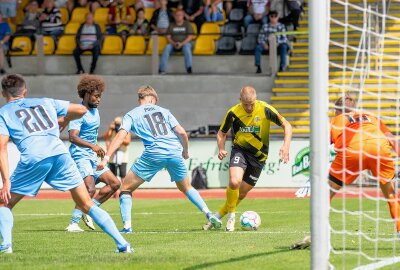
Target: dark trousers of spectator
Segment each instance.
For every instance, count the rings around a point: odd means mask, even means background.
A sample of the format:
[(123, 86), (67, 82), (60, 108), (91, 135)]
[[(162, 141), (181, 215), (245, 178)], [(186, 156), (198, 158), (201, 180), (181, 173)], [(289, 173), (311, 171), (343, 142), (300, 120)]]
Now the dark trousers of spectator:
[(118, 170), (119, 172), (119, 176), (121, 179), (125, 177), (126, 175), (126, 173), (127, 163), (123, 163), (119, 165), (115, 163), (109, 163), (109, 168), (112, 173), (116, 176), (118, 176)]
[(82, 50), (78, 45), (73, 52), (74, 57), (77, 67), (78, 71), (82, 71), (85, 69), (83, 69), (80, 57), (81, 54), (86, 51), (91, 51), (92, 53), (92, 61), (90, 69), (90, 73), (93, 73), (96, 67), (96, 65), (98, 58), (100, 54), (100, 46), (95, 46), (91, 49), (86, 49)]
[(298, 1), (289, 1), (286, 3), (290, 13), (285, 17), (280, 19), (279, 21), (284, 24), (287, 25), (291, 23), (293, 24), (294, 30), (298, 30), (297, 29), (299, 25), (299, 21), (302, 10), (301, 4), (300, 6), (297, 2)]
[[(285, 69), (287, 65), (287, 56), (289, 49), (289, 47), (287, 43), (283, 43), (278, 46), (278, 52), (280, 55), (280, 70)], [(267, 52), (262, 44), (258, 44), (256, 47), (255, 52), (255, 64), (256, 66), (260, 66), (261, 64), (261, 56), (262, 54)]]

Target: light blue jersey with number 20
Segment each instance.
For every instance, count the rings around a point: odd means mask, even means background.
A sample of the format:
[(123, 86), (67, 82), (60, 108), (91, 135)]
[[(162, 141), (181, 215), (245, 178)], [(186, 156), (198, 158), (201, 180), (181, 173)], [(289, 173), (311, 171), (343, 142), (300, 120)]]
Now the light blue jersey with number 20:
[(153, 104), (146, 104), (135, 108), (125, 115), (122, 122), (121, 128), (128, 132), (131, 131), (141, 138), (145, 147), (145, 153), (155, 157), (170, 156), (175, 156), (182, 157), (182, 147), (179, 139), (173, 130), (179, 124), (175, 117), (168, 110)]

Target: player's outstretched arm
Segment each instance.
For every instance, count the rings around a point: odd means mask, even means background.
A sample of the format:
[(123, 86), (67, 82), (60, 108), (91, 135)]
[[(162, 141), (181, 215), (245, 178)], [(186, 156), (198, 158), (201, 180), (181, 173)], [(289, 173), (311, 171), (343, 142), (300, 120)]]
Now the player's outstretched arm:
[(1, 190), (0, 191), (0, 199), (7, 205), (9, 200), (11, 197), (10, 191), (11, 185), (9, 177), (9, 169), (8, 152), (7, 147), (9, 139), (9, 136), (1, 135), (0, 136), (0, 171), (2, 178), (3, 186)]
[(188, 149), (188, 138), (187, 134), (185, 130), (181, 125), (176, 125), (173, 130), (178, 137), (183, 147), (183, 150), (182, 155), (184, 159), (188, 159), (189, 158)]
[(105, 151), (99, 146), (86, 141), (79, 137), (80, 131), (75, 129), (70, 129), (69, 132), (69, 141), (74, 144), (81, 147), (84, 147), (92, 149), (97, 155), (98, 157), (103, 158), (105, 154)]
[(116, 150), (120, 147), (128, 133), (127, 131), (121, 128), (118, 132), (114, 138), (111, 142), (106, 154), (98, 165), (96, 169), (100, 170), (104, 169), (110, 158), (110, 156), (114, 154)]
[(63, 131), (68, 125), (71, 120), (74, 120), (80, 118), (87, 112), (87, 108), (82, 105), (78, 104), (70, 103), (68, 107), (67, 115), (63, 117), (59, 117), (58, 119), (58, 123), (61, 131)]
[(217, 143), (219, 151), (218, 156), (218, 157), (220, 160), (224, 159), (227, 155), (227, 151), (225, 149), (225, 144), (227, 136), (227, 133), (225, 133), (220, 130), (219, 130), (217, 134)]
[(284, 121), (282, 125), (282, 127), (284, 130), (284, 142), (281, 148), (280, 147), (280, 151), (279, 155), (281, 160), (285, 163), (287, 163), (289, 160), (289, 154), (290, 146), (292, 135), (292, 128), (291, 124), (287, 121)]

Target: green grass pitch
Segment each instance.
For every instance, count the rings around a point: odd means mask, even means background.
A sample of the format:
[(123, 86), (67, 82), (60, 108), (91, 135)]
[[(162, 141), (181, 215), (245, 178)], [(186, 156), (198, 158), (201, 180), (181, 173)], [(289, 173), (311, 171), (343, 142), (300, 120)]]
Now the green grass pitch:
[[(15, 216), (15, 224), (13, 232), (13, 254), (0, 256), (0, 269), (183, 269), (187, 270), (206, 269), (310, 269), (310, 250), (291, 251), (287, 248), (293, 243), (309, 233), (309, 199), (247, 199), (239, 206), (238, 211), (253, 210), (260, 214), (262, 221), (260, 229), (254, 232), (245, 232), (240, 230), (237, 217), (237, 231), (230, 233), (222, 231), (202, 231), (201, 227), (206, 221), (204, 216), (187, 200), (176, 200), (134, 200), (133, 211), (133, 225), (136, 233), (126, 236), (136, 251), (132, 254), (113, 254), (115, 247), (111, 239), (99, 230), (80, 233), (68, 233), (63, 230), (68, 225), (73, 206), (72, 200), (26, 200), (17, 205), (13, 212)], [(354, 236), (347, 236), (345, 240), (339, 235), (332, 235), (332, 243), (335, 249), (342, 249), (345, 244), (347, 250), (359, 251), (359, 243), (362, 242), (362, 251), (370, 255), (375, 251), (374, 244)], [(331, 213), (331, 220), (336, 229), (345, 227), (349, 232), (357, 233), (360, 216), (347, 216), (345, 224), (342, 220), (342, 214)], [(332, 255), (331, 262), (339, 269), (351, 269), (359, 263), (357, 256), (347, 256), (345, 261), (341, 255)], [(386, 204), (382, 203), (377, 207), (373, 201), (363, 202), (362, 208), (370, 215), (374, 215), (379, 207), (381, 218), (389, 218)], [(109, 212), (120, 229), (121, 225), (118, 200), (111, 200), (102, 207)], [(393, 237), (393, 224), (383, 221), (378, 230), (378, 236), (388, 238)], [(378, 242), (379, 256), (393, 256), (393, 242)], [(339, 209), (345, 201), (347, 209), (356, 210), (360, 207), (358, 200), (350, 199), (343, 201), (337, 198), (332, 205)], [(376, 235), (376, 223), (364, 217), (362, 230), (372, 237)], [(207, 200), (209, 207), (215, 211), (223, 200)], [(398, 269), (399, 264), (385, 269)], [(365, 264), (369, 262), (363, 259), (361, 263)], [(81, 227), (87, 229), (81, 221)]]

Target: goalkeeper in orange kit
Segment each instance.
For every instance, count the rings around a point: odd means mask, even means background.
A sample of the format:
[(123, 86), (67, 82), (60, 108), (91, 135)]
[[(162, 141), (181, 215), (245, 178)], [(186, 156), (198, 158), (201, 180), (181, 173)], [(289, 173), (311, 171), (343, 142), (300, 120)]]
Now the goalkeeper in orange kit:
[[(356, 103), (352, 97), (346, 95), (344, 98), (339, 98), (335, 104), (335, 116), (331, 122), (331, 141), (337, 154), (336, 158), (331, 165), (329, 173), (330, 199), (334, 197), (337, 192), (344, 185), (353, 183), (363, 170), (370, 170), (372, 177), (378, 181), (383, 194), (387, 200), (391, 216), (395, 220), (397, 231), (400, 237), (400, 205), (399, 201), (396, 197), (393, 180), (395, 176), (394, 162), (392, 156), (392, 149), (400, 156), (400, 145), (388, 128), (376, 117), (371, 114), (363, 112), (355, 111)], [(304, 248), (309, 246), (311, 242), (309, 238), (305, 239), (293, 245), (292, 248)]]

